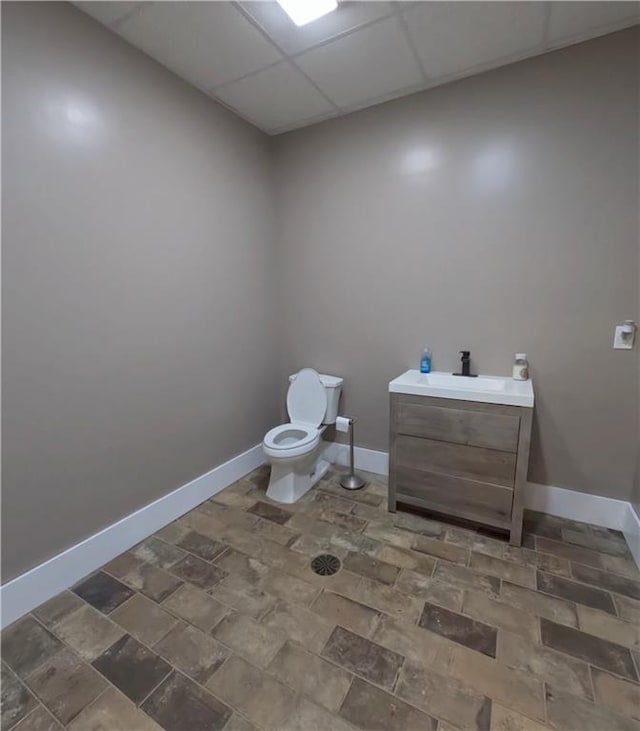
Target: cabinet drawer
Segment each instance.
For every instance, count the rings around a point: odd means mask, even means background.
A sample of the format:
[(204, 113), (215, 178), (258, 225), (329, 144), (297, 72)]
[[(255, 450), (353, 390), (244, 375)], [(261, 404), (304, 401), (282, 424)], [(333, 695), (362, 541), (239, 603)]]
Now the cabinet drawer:
[(517, 449), (519, 430), (519, 417), (513, 415), (497, 414), (486, 411), (474, 411), (470, 408), (460, 409), (438, 406), (428, 403), (413, 402), (406, 399), (398, 399), (395, 406), (395, 431), (399, 434), (411, 435), (460, 444), (516, 453)]
[(452, 515), (468, 520), (502, 528), (509, 528), (513, 498), (513, 489), (492, 484), (477, 482), (405, 467), (399, 465), (395, 472), (397, 501), (410, 504), (447, 515)]
[(417, 470), (484, 482), (513, 488), (515, 475), (516, 455), (512, 453), (472, 446), (463, 445), (404, 435), (397, 435), (393, 447), (394, 462), (397, 466)]

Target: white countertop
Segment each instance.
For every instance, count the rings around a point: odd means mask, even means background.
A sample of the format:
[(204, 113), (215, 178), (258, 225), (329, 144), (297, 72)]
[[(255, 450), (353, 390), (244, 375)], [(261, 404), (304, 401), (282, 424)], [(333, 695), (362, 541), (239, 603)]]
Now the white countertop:
[(509, 377), (504, 377), (481, 375), (474, 377), (455, 376), (446, 372), (432, 372), (427, 375), (413, 369), (407, 371), (389, 383), (389, 392), (413, 395), (418, 395), (487, 403), (508, 405), (533, 408), (534, 404), (534, 394), (532, 380), (516, 381)]

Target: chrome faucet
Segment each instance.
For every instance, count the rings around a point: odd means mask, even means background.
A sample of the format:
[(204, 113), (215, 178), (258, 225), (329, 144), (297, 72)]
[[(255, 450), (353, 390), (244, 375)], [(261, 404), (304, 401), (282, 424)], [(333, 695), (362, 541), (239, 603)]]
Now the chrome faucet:
[(461, 362), (461, 373), (453, 373), (454, 376), (477, 377), (477, 374), (470, 373), (470, 351), (466, 350), (459, 351), (462, 355)]

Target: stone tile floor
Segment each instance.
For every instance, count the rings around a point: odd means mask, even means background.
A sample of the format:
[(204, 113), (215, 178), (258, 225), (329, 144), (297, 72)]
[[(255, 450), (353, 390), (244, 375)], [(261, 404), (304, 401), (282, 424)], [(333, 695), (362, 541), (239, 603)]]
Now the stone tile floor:
[[(265, 497), (267, 471), (262, 467), (7, 628), (2, 634), (2, 729), (18, 731), (88, 730), (245, 731), (423, 731), (483, 730), (492, 731), (640, 731), (640, 578), (620, 533), (531, 512), (526, 515), (524, 547), (517, 549), (490, 535), (402, 512), (387, 513), (385, 481), (373, 476), (365, 490), (347, 494), (331, 475), (294, 506), (273, 505)], [(333, 577), (319, 577), (310, 570), (310, 559), (323, 551), (340, 557), (343, 568)]]

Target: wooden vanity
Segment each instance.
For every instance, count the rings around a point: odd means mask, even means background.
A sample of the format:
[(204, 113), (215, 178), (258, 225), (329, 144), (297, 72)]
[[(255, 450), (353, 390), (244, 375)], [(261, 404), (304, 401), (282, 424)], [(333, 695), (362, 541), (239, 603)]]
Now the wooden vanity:
[(395, 512), (398, 502), (448, 516), (453, 516), (509, 532), (511, 545), (520, 545), (522, 532), (523, 500), (527, 474), (533, 407), (517, 406), (449, 398), (390, 392), (390, 407), (389, 511)]

